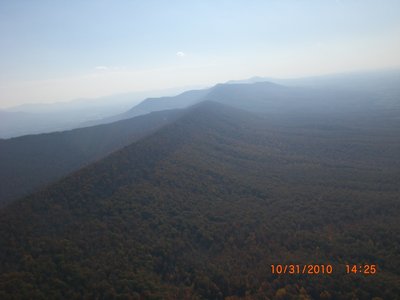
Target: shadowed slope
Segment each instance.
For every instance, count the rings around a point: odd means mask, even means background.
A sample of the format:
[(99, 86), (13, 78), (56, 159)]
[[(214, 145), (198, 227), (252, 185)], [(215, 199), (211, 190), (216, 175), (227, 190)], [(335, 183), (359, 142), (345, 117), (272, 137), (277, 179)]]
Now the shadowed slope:
[(135, 141), (176, 119), (179, 111), (163, 111), (128, 120), (120, 121), (116, 123), (47, 134), (33, 135), (4, 140), (0, 140), (0, 206), (64, 176), (69, 173)]

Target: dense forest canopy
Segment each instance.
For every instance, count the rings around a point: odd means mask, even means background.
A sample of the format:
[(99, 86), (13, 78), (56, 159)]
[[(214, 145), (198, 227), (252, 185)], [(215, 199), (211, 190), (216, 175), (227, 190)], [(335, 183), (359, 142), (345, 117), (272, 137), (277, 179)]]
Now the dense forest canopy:
[[(399, 119), (380, 112), (350, 116), (345, 114), (323, 116), (311, 114), (297, 118), (287, 117), (273, 118), (267, 114), (257, 115), (212, 102), (204, 102), (190, 108), (175, 121), (103, 159), (76, 172), (49, 187), (12, 203), (0, 210), (0, 299), (61, 299), (321, 299), (396, 299), (400, 294), (400, 221), (399, 184), (400, 126), (393, 126)], [(277, 275), (271, 273), (271, 264), (331, 264), (335, 271), (330, 275)], [(377, 274), (346, 274), (345, 264), (373, 264), (378, 266)]]

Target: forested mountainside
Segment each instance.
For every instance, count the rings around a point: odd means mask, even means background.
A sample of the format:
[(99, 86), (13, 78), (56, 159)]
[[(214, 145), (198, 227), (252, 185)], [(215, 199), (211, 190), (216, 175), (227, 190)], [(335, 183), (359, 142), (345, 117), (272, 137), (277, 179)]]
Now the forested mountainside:
[(0, 140), (0, 206), (37, 189), (70, 173), (89, 163), (99, 159), (122, 147), (127, 145), (167, 124), (176, 118), (179, 112), (171, 110), (149, 114), (128, 120), (121, 121), (111, 124), (103, 125), (47, 134), (33, 135), (26, 136), (4, 140)]
[[(154, 133), (69, 176), (41, 191), (15, 202), (0, 210), (0, 299), (37, 299), (310, 299), (398, 299), (400, 294), (400, 261), (399, 148), (399, 127), (385, 126), (386, 118), (361, 121), (370, 126), (358, 127), (355, 119), (342, 120), (317, 118), (297, 122), (281, 119), (272, 120), (214, 103), (206, 102), (192, 108), (177, 120)], [(271, 264), (298, 264), (331, 264), (335, 271), (330, 275), (271, 275)], [(375, 275), (345, 274), (345, 264), (376, 264), (378, 268)]]

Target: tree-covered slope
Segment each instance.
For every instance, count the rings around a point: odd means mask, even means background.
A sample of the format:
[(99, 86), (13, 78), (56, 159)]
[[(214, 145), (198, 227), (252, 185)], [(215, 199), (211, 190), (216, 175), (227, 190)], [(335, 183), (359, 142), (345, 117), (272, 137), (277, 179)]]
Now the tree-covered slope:
[(111, 153), (141, 138), (174, 120), (180, 112), (177, 111), (163, 111), (127, 120), (116, 122), (112, 124), (102, 125), (60, 132), (46, 134), (32, 135), (3, 140), (0, 139), (0, 206), (37, 189)]
[[(367, 127), (363, 130), (351, 127), (352, 121), (323, 127), (316, 118), (314, 126), (262, 119), (254, 115), (218, 104), (206, 102), (190, 109), (185, 115), (151, 135), (71, 175), (42, 191), (15, 202), (0, 210), (0, 298), (55, 299), (60, 298), (121, 299), (369, 299), (376, 297), (395, 299), (399, 296), (400, 266), (399, 186), (399, 143), (396, 129)], [(333, 264), (333, 275), (272, 275), (270, 264)], [(345, 263), (358, 264), (378, 264), (377, 275), (345, 274)]]

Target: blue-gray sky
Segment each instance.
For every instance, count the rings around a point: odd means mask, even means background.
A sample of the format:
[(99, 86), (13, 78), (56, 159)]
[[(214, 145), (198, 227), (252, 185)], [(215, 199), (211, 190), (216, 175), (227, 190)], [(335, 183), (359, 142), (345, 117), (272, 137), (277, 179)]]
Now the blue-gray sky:
[(255, 76), (294, 77), (349, 71), (400, 67), (400, 0), (233, 0), (229, 1), (215, 0), (190, 1), (120, 0), (36, 0), (0, 0), (0, 107), (30, 102), (51, 102), (83, 97), (94, 97), (108, 94), (194, 85), (210, 85), (218, 82)]

